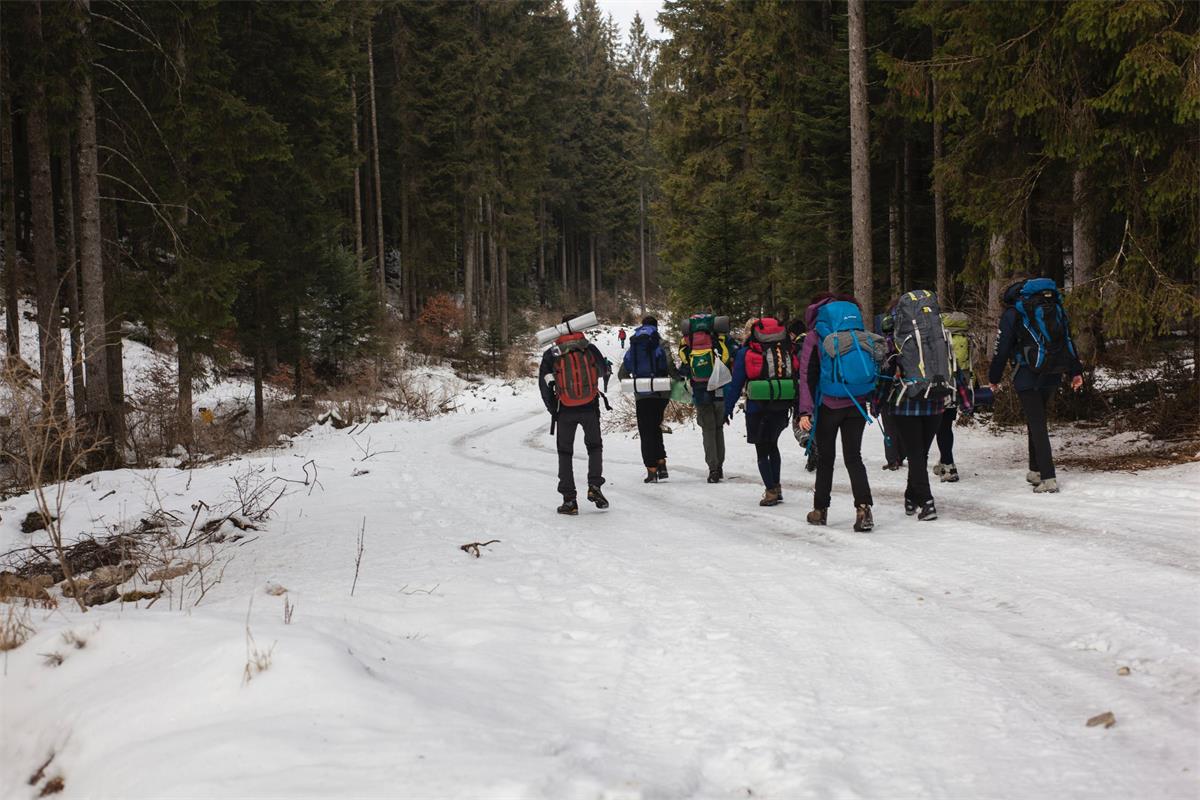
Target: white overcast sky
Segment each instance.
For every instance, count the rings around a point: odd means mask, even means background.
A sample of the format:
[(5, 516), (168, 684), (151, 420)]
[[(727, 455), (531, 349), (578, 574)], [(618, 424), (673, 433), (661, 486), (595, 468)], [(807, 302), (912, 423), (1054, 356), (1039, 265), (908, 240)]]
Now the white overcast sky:
[(657, 15), (660, 11), (663, 4), (662, 0), (597, 0), (598, 5), (603, 12), (612, 15), (620, 30), (623, 42), (627, 39), (629, 27), (636, 13), (640, 13), (644, 24), (650, 37), (654, 39), (663, 39), (663, 34), (656, 21)]

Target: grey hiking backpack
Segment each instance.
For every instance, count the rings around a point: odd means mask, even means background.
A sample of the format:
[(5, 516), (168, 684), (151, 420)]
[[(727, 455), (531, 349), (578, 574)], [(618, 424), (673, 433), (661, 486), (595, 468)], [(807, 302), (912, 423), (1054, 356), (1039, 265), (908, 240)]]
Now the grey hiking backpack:
[(896, 399), (897, 404), (904, 399), (935, 399), (954, 394), (953, 352), (950, 338), (942, 323), (937, 295), (924, 289), (902, 294), (893, 313), (895, 346), (898, 354), (896, 362), (901, 374), (901, 386)]

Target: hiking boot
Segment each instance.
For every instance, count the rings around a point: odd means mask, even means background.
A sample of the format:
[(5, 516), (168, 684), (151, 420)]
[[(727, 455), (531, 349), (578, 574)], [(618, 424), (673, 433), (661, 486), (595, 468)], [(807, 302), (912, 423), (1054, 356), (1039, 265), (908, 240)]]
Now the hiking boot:
[(805, 467), (806, 471), (811, 473), (816, 471), (818, 465), (816, 454), (815, 452), (810, 452), (806, 459)]
[(870, 532), (873, 528), (873, 515), (870, 505), (863, 504), (856, 506), (856, 520), (852, 529), (857, 532)]
[(1040, 482), (1033, 487), (1033, 491), (1036, 493), (1055, 493), (1059, 492), (1059, 489), (1056, 478), (1049, 478)]
[(1036, 471), (1031, 470), (1026, 473), (1026, 481), (1035, 486), (1041, 483), (1042, 479), (1040, 473)]
[(713, 470), (709, 472), (707, 479), (707, 483), (713, 484), (719, 483), (721, 479), (718, 470)]
[(571, 497), (569, 498), (565, 498), (562, 504), (557, 509), (557, 513), (565, 515), (578, 515), (578, 504), (575, 497)]
[(591, 502), (595, 504), (598, 509), (605, 509), (609, 507), (609, 503), (602, 493), (599, 486), (589, 485), (587, 493), (587, 499)]
[(717, 476), (718, 478), (723, 480), (725, 478), (723, 470), (723, 466), (717, 468)]
[(815, 508), (811, 511), (807, 513), (806, 520), (811, 525), (827, 525), (827, 509)]
[(648, 484), (658, 482), (658, 471), (656, 467), (647, 467), (647, 476), (645, 477), (643, 482)]
[(944, 470), (941, 474), (941, 482), (957, 482), (959, 479), (958, 471), (953, 463), (948, 465), (944, 465)]
[(937, 512), (934, 501), (930, 500), (923, 504), (920, 512), (917, 516), (919, 521), (932, 521), (937, 519)]
[(660, 481), (667, 480), (669, 476), (668, 473), (665, 459), (659, 459), (657, 466), (657, 479)]
[(905, 498), (904, 503), (905, 514), (909, 516), (913, 516), (917, 512), (917, 508), (916, 504), (909, 500), (910, 499)]
[(902, 468), (902, 462), (889, 462), (882, 466), (882, 470), (893, 471), (898, 470)]
[(778, 489), (774, 487), (765, 490), (762, 498), (759, 503), (760, 506), (773, 506), (778, 505), (781, 501)]
[(938, 476), (942, 476), (946, 473), (948, 465), (943, 464), (939, 462), (931, 467), (931, 473)]
[(782, 488), (781, 485), (776, 485), (775, 489), (774, 487), (775, 494), (779, 502), (782, 502), (783, 500)]

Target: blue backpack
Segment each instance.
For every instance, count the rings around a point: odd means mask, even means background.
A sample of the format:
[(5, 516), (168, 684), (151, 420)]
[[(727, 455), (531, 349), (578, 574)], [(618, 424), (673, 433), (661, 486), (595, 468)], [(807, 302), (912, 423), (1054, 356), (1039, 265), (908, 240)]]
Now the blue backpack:
[(825, 396), (851, 398), (864, 416), (870, 420), (855, 398), (872, 394), (878, 377), (878, 336), (865, 331), (861, 311), (853, 302), (833, 301), (819, 307), (813, 331), (818, 338), (817, 348), (820, 360), (820, 379), (818, 387), (818, 399)]
[(661, 340), (658, 330), (652, 326), (642, 326), (637, 328), (629, 339), (629, 352), (627, 356), (629, 373), (635, 378), (641, 378), (664, 377), (665, 371), (660, 374), (658, 370)]
[(1018, 365), (1027, 367), (1037, 374), (1061, 374), (1069, 371), (1076, 356), (1075, 349), (1070, 336), (1068, 318), (1062, 303), (1062, 297), (1054, 281), (1048, 278), (1036, 278), (1012, 285), (1005, 292), (1004, 299), (1016, 309), (1022, 328), (1018, 333), (1019, 346), (1015, 358)]

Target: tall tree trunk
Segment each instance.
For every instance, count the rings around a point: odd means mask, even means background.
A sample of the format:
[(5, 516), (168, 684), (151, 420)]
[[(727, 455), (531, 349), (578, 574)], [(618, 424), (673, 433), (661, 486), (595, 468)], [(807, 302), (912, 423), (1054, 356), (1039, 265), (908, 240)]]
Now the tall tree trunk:
[(873, 319), (873, 270), (872, 261), (868, 103), (867, 80), (865, 0), (849, 0), (849, 65), (850, 87), (851, 165), (854, 288), (864, 319)]
[(375, 76), (373, 56), (373, 25), (368, 25), (367, 36), (367, 52), (368, 64), (370, 121), (371, 129), (375, 202), (376, 253), (379, 301), (381, 313), (386, 306), (386, 274), (383, 219), (380, 156), (377, 117)]
[(906, 137), (903, 144), (903, 181), (902, 204), (902, 257), (900, 262), (899, 279), (899, 286), (913, 285), (914, 281), (912, 254), (913, 250), (912, 199), (913, 195), (912, 172), (911, 141)]
[[(88, 411), (92, 418), (97, 438), (109, 443), (102, 446), (107, 466), (116, 466), (115, 432), (120, 427), (113, 418), (116, 413), (109, 396), (107, 361), (111, 356), (107, 348), (108, 315), (105, 301), (106, 291), (99, 194), (98, 148), (91, 64), (87, 64), (79, 83), (79, 100), (77, 112), (78, 144), (80, 269), (83, 286), (84, 352)], [(86, 42), (90, 36), (90, 0), (81, 0), (80, 31)]]
[[(950, 304), (947, 270), (945, 204), (945, 192), (939, 168), (943, 158), (943, 132), (942, 123), (935, 117), (933, 124), (933, 186), (936, 272), (935, 279), (935, 288), (942, 306), (947, 308)], [(936, 111), (938, 100), (938, 84), (935, 79), (932, 84), (933, 104)]]
[[(27, 131), (32, 213), (32, 239), (37, 299), (41, 384), (43, 401), (60, 419), (66, 416), (66, 408), (61, 335), (61, 301), (55, 228), (55, 218), (47, 110), (44, 80), (38, 70), (34, 70), (34, 76), (28, 91)], [(26, 41), (32, 52), (43, 52), (41, 1), (36, 0), (25, 7)]]
[(646, 249), (645, 226), (645, 193), (644, 178), (639, 183), (639, 255), (641, 299), (641, 314), (646, 315), (647, 294), (646, 285)]
[[(1085, 168), (1077, 168), (1073, 174), (1073, 218), (1072, 235), (1073, 257), (1072, 291), (1077, 292), (1087, 291), (1095, 274), (1096, 264), (1096, 235), (1095, 206), (1091, 199), (1090, 174)], [(1080, 320), (1077, 330), (1073, 332), (1081, 360), (1088, 364), (1094, 363), (1096, 353), (1099, 327), (1091, 320)]]
[(3, 212), (0, 216), (0, 223), (3, 227), (4, 261), (3, 265), (6, 321), (6, 351), (9, 357), (19, 357), (20, 346), (19, 327), (19, 302), (20, 280), (16, 225), (16, 184), (12, 137), (13, 133), (8, 71), (8, 57), (6, 53), (0, 56), (0, 189)]
[(182, 445), (190, 451), (194, 440), (193, 419), (194, 354), (191, 343), (183, 337), (177, 337), (177, 426), (175, 440), (177, 445)]
[(72, 173), (72, 149), (70, 136), (67, 132), (61, 139), (61, 151), (59, 155), (60, 189), (62, 207), (63, 237), (62, 262), (63, 292), (67, 301), (70, 350), (70, 368), (72, 379), (72, 406), (76, 422), (82, 425), (87, 415), (87, 392), (85, 384), (83, 347), (81, 337), (81, 325), (78, 269), (78, 242), (76, 224), (75, 182)]
[(567, 237), (567, 229), (564, 221), (560, 232), (561, 246), (560, 265), (562, 284), (562, 296), (559, 301), (565, 306), (566, 304), (568, 289), (568, 260)]
[(544, 287), (546, 275), (545, 242), (545, 203), (544, 196), (539, 195), (538, 218), (538, 242), (537, 273), (539, 304), (544, 304)]
[(474, 204), (471, 198), (465, 198), (463, 212), (463, 259), (464, 281), (463, 287), (464, 307), (464, 325), (465, 331), (469, 332), (474, 329), (475, 317), (475, 278), (476, 234), (474, 222)]
[(597, 291), (596, 248), (596, 233), (589, 234), (589, 268), (590, 290), (590, 300), (593, 311), (596, 307)]
[[(107, 408), (109, 412), (109, 433), (112, 444), (111, 457), (113, 467), (119, 466), (122, 461), (126, 433), (124, 412), (125, 406), (123, 364), (123, 319), (117, 299), (120, 286), (120, 252), (118, 242), (118, 227), (117, 208), (115, 203), (108, 203), (101, 207), (100, 226), (102, 249), (102, 313), (104, 337), (102, 341), (103, 363), (107, 388)], [(85, 315), (89, 307), (88, 288), (85, 284)]]
[(254, 297), (257, 335), (253, 350), (254, 386), (254, 442), (256, 446), (264, 445), (265, 417), (263, 391), (264, 373), (264, 350), (265, 332), (263, 328), (263, 321), (266, 315), (263, 305), (261, 274), (255, 278)]
[(894, 164), (894, 180), (889, 194), (888, 211), (889, 276), (890, 297), (894, 298), (899, 295), (901, 288), (901, 258), (899, 197), (901, 190), (901, 164), (898, 159)]
[(507, 246), (502, 244), (499, 253), (499, 299), (500, 321), (500, 337), (505, 347), (509, 340), (509, 314), (508, 291), (509, 253)]
[(417, 312), (417, 302), (415, 269), (410, 221), (410, 181), (407, 162), (401, 162), (400, 198), (400, 249), (403, 308), (405, 319), (414, 319)]
[(486, 197), (486, 216), (485, 220), (488, 261), (488, 294), (489, 322), (497, 322), (500, 314), (501, 299), (498, 251), (495, 216), (491, 195)]
[(829, 292), (836, 292), (838, 289), (838, 279), (836, 267), (837, 257), (837, 237), (836, 224), (832, 214), (827, 222), (827, 288)]
[(986, 352), (990, 354), (994, 349), (1002, 307), (1001, 293), (1004, 287), (1004, 281), (1009, 275), (1007, 259), (1008, 235), (1001, 233), (993, 233), (990, 238), (988, 251), (989, 263), (989, 277), (987, 303), (986, 309), (987, 313), (986, 326), (987, 335)]
[(361, 161), (359, 126), (358, 122), (359, 116), (356, 82), (356, 76), (351, 76), (352, 126), (352, 154), (354, 166), (353, 175), (353, 218), (355, 241), (356, 262), (360, 273), (363, 271), (364, 261)]

